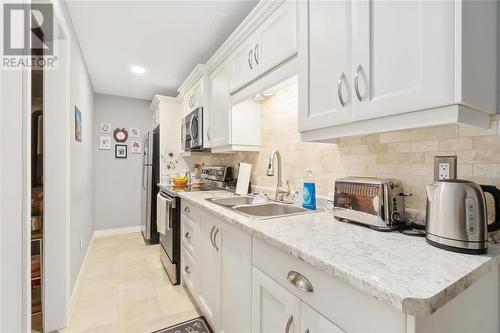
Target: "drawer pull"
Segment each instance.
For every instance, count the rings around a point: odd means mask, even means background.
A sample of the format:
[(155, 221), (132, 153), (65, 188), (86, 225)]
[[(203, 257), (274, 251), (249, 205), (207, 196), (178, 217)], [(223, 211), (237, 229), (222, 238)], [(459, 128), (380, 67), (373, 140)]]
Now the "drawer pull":
[(302, 291), (307, 292), (314, 292), (314, 289), (310, 281), (301, 274), (295, 271), (290, 271), (287, 276), (288, 281)]
[(190, 274), (191, 272), (190, 268), (188, 267), (190, 266), (185, 266), (185, 269), (184, 269), (186, 273)]
[(185, 207), (184, 210), (185, 213), (189, 214), (190, 212), (190, 208), (189, 207)]
[(285, 333), (289, 333), (290, 332), (290, 328), (293, 321), (293, 315), (290, 315), (290, 316), (287, 322), (285, 330)]
[(191, 239), (191, 234), (188, 232), (185, 233), (185, 238), (189, 240)]

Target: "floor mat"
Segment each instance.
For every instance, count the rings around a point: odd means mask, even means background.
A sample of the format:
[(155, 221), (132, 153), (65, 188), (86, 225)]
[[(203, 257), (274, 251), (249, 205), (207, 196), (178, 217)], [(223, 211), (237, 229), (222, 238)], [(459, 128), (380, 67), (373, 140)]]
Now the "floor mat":
[(154, 332), (155, 333), (213, 333), (210, 327), (205, 318), (202, 315), (201, 317), (195, 318), (182, 323), (171, 326)]

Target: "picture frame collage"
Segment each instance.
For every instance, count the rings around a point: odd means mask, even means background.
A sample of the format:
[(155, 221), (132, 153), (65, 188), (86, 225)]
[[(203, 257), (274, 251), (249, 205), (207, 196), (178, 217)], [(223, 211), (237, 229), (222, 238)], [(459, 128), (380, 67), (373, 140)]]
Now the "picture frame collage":
[(99, 142), (98, 146), (99, 150), (111, 150), (113, 142), (114, 140), (114, 148), (115, 158), (120, 159), (126, 159), (128, 156), (129, 145), (127, 143), (128, 139), (130, 142), (130, 153), (134, 154), (138, 154), (142, 153), (142, 142), (140, 139), (140, 128), (129, 128), (128, 131), (124, 128), (117, 127), (113, 129), (112, 123), (104, 122), (99, 123)]

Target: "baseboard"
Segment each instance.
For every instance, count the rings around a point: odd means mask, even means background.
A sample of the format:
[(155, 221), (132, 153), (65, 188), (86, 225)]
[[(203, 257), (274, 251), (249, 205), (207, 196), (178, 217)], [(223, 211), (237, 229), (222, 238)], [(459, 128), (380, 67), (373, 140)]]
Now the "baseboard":
[(113, 235), (137, 232), (141, 231), (141, 226), (135, 226), (133, 227), (128, 227), (118, 228), (108, 229), (98, 230), (94, 231), (94, 235), (96, 238), (101, 237)]
[(68, 322), (71, 317), (75, 304), (76, 300), (77, 300), (80, 289), (80, 284), (82, 273), (83, 272), (84, 272), (89, 254), (93, 245), (94, 240), (96, 236), (95, 237), (95, 232), (93, 232), (88, 246), (77, 278), (75, 284), (71, 293), (67, 316), (67, 320)]

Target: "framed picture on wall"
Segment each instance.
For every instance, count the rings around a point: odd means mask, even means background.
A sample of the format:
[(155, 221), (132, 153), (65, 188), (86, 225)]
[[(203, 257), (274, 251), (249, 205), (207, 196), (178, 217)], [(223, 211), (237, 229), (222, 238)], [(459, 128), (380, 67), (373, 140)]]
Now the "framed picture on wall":
[(123, 159), (127, 158), (127, 152), (128, 146), (126, 145), (120, 144), (116, 144), (115, 147), (115, 158), (123, 158)]
[(75, 140), (79, 142), (82, 142), (82, 116), (81, 112), (75, 104), (75, 111), (74, 109), (75, 115)]
[(140, 136), (140, 129), (138, 128), (130, 128), (129, 131), (130, 137), (133, 138), (139, 138)]
[(99, 129), (100, 133), (106, 134), (110, 134), (112, 133), (111, 124), (106, 122), (101, 122), (99, 125)]
[(110, 150), (111, 148), (111, 137), (109, 136), (100, 136), (99, 139), (99, 149), (104, 150)]
[(142, 145), (140, 140), (131, 140), (131, 153), (138, 154), (140, 154), (142, 150)]

